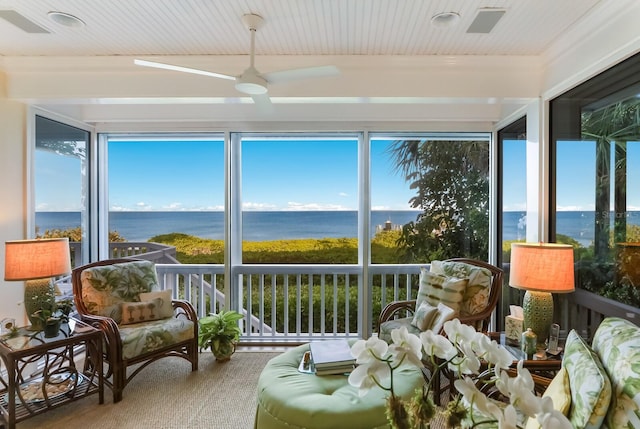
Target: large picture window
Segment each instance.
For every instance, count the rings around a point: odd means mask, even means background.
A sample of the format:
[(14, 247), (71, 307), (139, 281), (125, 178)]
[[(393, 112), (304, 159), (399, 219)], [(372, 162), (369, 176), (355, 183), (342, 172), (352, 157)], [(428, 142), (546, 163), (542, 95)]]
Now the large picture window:
[(73, 267), (89, 261), (87, 239), (87, 227), (88, 223), (86, 205), (88, 194), (88, 162), (87, 157), (90, 135), (88, 131), (37, 115), (35, 121), (34, 183), (35, 217), (35, 237), (41, 238), (68, 237), (71, 244), (71, 260)]
[(186, 135), (108, 136), (108, 174), (109, 240), (112, 246), (118, 242), (140, 243), (157, 242), (176, 247), (178, 260), (183, 263), (224, 263), (224, 140), (221, 136), (211, 135)]
[[(394, 214), (400, 223), (396, 239), (396, 263), (426, 263), (432, 260), (462, 257), (488, 260), (489, 228), (489, 135), (483, 135), (442, 133), (411, 136), (399, 135), (392, 139), (374, 138), (372, 142), (372, 206), (390, 204), (405, 209)], [(387, 179), (394, 187), (388, 186)], [(372, 251), (374, 262), (376, 254)]]
[(241, 141), (242, 153), (242, 219), (243, 263), (358, 263), (358, 136), (333, 136), (329, 134), (321, 136), (295, 136), (279, 135), (243, 136)]
[(551, 101), (552, 170), (555, 188), (551, 219), (556, 241), (570, 243), (575, 247), (577, 284), (582, 288), (636, 307), (640, 306), (640, 269), (640, 195), (636, 190), (640, 182), (640, 97), (640, 56), (636, 55)]

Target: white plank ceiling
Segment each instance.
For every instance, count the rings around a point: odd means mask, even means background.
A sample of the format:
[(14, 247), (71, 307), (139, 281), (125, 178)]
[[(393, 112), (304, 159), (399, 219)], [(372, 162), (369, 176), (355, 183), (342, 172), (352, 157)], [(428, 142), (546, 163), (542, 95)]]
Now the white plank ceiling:
[[(0, 56), (16, 56), (173, 55), (231, 55), (246, 54), (249, 50), (249, 36), (240, 16), (249, 13), (259, 14), (265, 19), (264, 26), (259, 30), (256, 48), (257, 55), (539, 55), (562, 33), (584, 18), (602, 0), (262, 0), (0, 0), (0, 10), (13, 10), (50, 33), (30, 34), (0, 18)], [(479, 10), (487, 8), (505, 9), (505, 14), (490, 34), (470, 34), (466, 32)], [(84, 28), (68, 28), (51, 21), (47, 14), (50, 10), (72, 14), (86, 23)], [(457, 12), (461, 19), (451, 28), (436, 27), (430, 21), (431, 17), (442, 12)]]
[[(638, 8), (634, 0), (0, 0), (0, 72), (4, 72), (8, 97), (91, 123), (216, 121), (241, 122), (254, 120), (283, 121), (438, 121), (483, 123), (486, 129), (539, 97), (542, 66), (564, 55), (574, 42), (597, 32), (603, 23), (619, 18), (628, 7)], [(339, 67), (341, 76), (270, 85), (268, 92), (275, 108), (267, 116), (255, 108), (250, 97), (237, 91), (229, 80), (134, 66), (134, 57), (238, 76), (249, 64), (250, 34), (241, 17), (248, 13), (261, 15), (265, 23), (257, 30), (255, 67), (261, 72), (332, 64)], [(481, 11), (505, 11), (490, 33), (473, 33), (467, 31)], [(85, 22), (81, 27), (66, 27), (48, 17), (51, 11), (68, 13)], [(460, 19), (452, 26), (434, 26), (432, 16), (445, 12), (457, 13)], [(18, 19), (41, 30), (34, 33), (20, 28)]]

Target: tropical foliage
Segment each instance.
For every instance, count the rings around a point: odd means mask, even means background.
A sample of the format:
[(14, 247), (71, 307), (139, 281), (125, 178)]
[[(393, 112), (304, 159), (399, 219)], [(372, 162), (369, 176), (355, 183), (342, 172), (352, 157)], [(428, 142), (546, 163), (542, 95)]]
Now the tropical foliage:
[(398, 140), (391, 145), (389, 151), (394, 160), (397, 170), (403, 174), (411, 189), (416, 189), (417, 195), (409, 200), (410, 207), (422, 209), (415, 222), (410, 222), (404, 226), (397, 245), (402, 249), (403, 262), (425, 262), (463, 256), (486, 260), (488, 255), (489, 229), (489, 143), (485, 141), (471, 141)]

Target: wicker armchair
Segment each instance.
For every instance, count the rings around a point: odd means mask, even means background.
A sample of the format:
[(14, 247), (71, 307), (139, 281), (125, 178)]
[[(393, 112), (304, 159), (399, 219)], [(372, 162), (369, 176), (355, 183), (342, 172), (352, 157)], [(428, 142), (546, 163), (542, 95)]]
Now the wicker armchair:
[[(488, 270), (491, 274), (488, 300), (485, 307), (471, 315), (464, 315), (457, 317), (461, 322), (475, 327), (479, 331), (487, 333), (492, 314), (496, 307), (501, 293), (503, 281), (503, 270), (495, 266), (482, 261), (465, 258), (454, 258), (442, 262), (458, 262)], [(380, 337), (388, 341), (389, 332), (394, 328), (405, 326), (411, 332), (419, 334), (420, 330), (412, 324), (412, 316), (416, 308), (416, 300), (405, 300), (401, 301), (394, 301), (386, 305), (381, 312), (378, 321), (378, 333)], [(451, 391), (453, 380), (451, 374), (445, 374), (444, 381), (438, 371), (433, 381), (434, 403), (440, 405), (442, 394), (447, 390)], [(429, 366), (426, 362), (425, 371), (430, 372)], [(431, 377), (426, 372), (424, 376)]]
[[(478, 331), (487, 332), (492, 314), (498, 302), (502, 287), (503, 281), (503, 270), (495, 266), (485, 262), (477, 260), (465, 258), (455, 258), (444, 261), (447, 262), (459, 262), (487, 269), (491, 272), (491, 283), (488, 302), (485, 308), (481, 311), (472, 315), (459, 317), (459, 320), (463, 323), (474, 326)], [(388, 303), (381, 311), (378, 321), (378, 330), (383, 323), (402, 317), (403, 318), (415, 312), (416, 300), (403, 300)]]
[[(163, 357), (178, 356), (191, 362), (192, 372), (198, 369), (198, 324), (195, 310), (189, 302), (171, 299), (171, 291), (158, 291), (155, 267), (152, 262), (132, 259), (112, 259), (92, 263), (76, 268), (72, 271), (72, 281), (75, 304), (80, 318), (85, 322), (101, 330), (104, 335), (105, 382), (112, 390), (114, 404), (122, 399), (123, 391), (130, 380), (149, 364)], [(127, 376), (128, 366), (140, 364)]]

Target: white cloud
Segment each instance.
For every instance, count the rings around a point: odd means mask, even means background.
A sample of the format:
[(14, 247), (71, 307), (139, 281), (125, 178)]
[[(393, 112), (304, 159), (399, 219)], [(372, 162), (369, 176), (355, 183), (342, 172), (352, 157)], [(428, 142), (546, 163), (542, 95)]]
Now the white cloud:
[(276, 210), (277, 208), (275, 205), (266, 203), (243, 202), (242, 207), (243, 205), (243, 210), (268, 211), (266, 210)]
[[(162, 207), (165, 209), (171, 211), (178, 211), (183, 210), (182, 203), (176, 202), (174, 202)], [(138, 204), (142, 204), (144, 203), (140, 203)]]
[(341, 197), (349, 197), (349, 194), (344, 192), (340, 192), (337, 194)]
[(331, 211), (354, 210), (339, 204), (329, 204), (313, 203), (309, 203), (288, 202), (287, 207), (283, 210), (292, 211)]
[(526, 202), (522, 202), (524, 203), (516, 203), (504, 205), (503, 210), (506, 211), (526, 211)]
[(591, 204), (585, 206), (577, 205), (558, 206), (556, 210), (559, 212), (562, 211), (593, 211), (595, 207)]
[(131, 208), (124, 207), (122, 206), (114, 205), (110, 207), (110, 211), (118, 212), (131, 211), (132, 211)]

